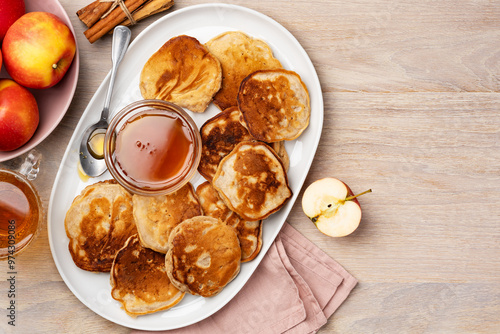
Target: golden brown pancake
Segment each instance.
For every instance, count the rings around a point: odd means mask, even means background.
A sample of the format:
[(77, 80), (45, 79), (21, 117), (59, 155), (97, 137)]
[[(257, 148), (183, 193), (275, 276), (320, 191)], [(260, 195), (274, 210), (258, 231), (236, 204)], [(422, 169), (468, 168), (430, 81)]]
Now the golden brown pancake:
[[(290, 162), (288, 154), (286, 150), (285, 144), (284, 141), (276, 141), (278, 142), (267, 143), (276, 153), (278, 156), (282, 161), (286, 171), (288, 171)], [(242, 114), (243, 113), (239, 112), (239, 121), (242, 126), (248, 131), (247, 127)], [(254, 137), (250, 135), (251, 138), (255, 139)], [(236, 106), (235, 109), (239, 110)]]
[(285, 144), (283, 140), (278, 142), (270, 143), (271, 148), (273, 148), (273, 149), (277, 155), (281, 160), (285, 169), (285, 171), (288, 171), (290, 162), (288, 154), (286, 150)]
[(219, 59), (222, 67), (222, 86), (220, 90), (214, 97), (214, 102), (222, 111), (237, 104), (237, 94), (241, 81), (248, 75), (253, 72), (258, 70), (282, 68), (281, 63), (274, 57), (271, 49), (264, 41), (253, 38), (240, 31), (228, 31), (209, 40), (205, 45), (213, 55)]
[(254, 221), (267, 218), (271, 214), (279, 210), (292, 195), (285, 169), (281, 161), (274, 151), (264, 143), (254, 141), (252, 142), (242, 142), (237, 145), (230, 154), (223, 158), (218, 167), (216, 174), (213, 179), (213, 185), (229, 208), (245, 220)]
[(237, 107), (231, 107), (208, 120), (203, 124), (200, 130), (202, 142), (202, 150), (200, 163), (198, 167), (198, 172), (208, 180), (211, 181), (216, 171), (218, 165), (222, 158), (232, 151), (236, 144), (242, 141), (252, 140), (254, 138), (249, 134), (247, 129), (243, 127), (239, 121), (240, 113)]
[(221, 88), (222, 72), (219, 61), (196, 39), (190, 36), (182, 35), (170, 39), (155, 53), (148, 60), (142, 70), (140, 80), (140, 89), (142, 96), (146, 99), (159, 99), (171, 102), (195, 112), (203, 112), (211, 101), (213, 96)]
[(241, 262), (247, 262), (255, 258), (258, 254), (262, 246), (262, 220), (252, 222), (243, 220), (234, 212), (229, 209), (213, 186), (207, 181), (197, 187), (196, 192), (205, 215), (218, 219), (230, 226), (234, 227), (237, 233), (241, 249)]
[(237, 235), (233, 227), (227, 225), (217, 219), (206, 216), (198, 216), (184, 221), (173, 229), (169, 238), (169, 249), (165, 258), (168, 275), (171, 281), (179, 290), (206, 297), (214, 296), (218, 293), (239, 273), (240, 267), (241, 251)]
[(238, 107), (243, 117), (246, 127), (251, 135), (258, 140), (266, 142), (272, 142), (295, 139), (308, 127), (311, 110), (309, 95), (306, 87), (297, 73), (281, 69), (254, 72), (245, 78), (241, 84), (238, 94)]
[(125, 245), (117, 253), (111, 271), (110, 281), (112, 289), (111, 294), (114, 299), (121, 302), (125, 310), (129, 315), (133, 316), (146, 314), (168, 309), (172, 307), (182, 300), (184, 293), (178, 290), (170, 281), (166, 272), (165, 261), (165, 255), (141, 246), (139, 239), (137, 235), (133, 235), (127, 240)]
[(105, 272), (110, 271), (116, 253), (130, 236), (137, 233), (132, 210), (132, 197), (124, 188), (112, 181), (104, 181), (87, 186), (74, 200), (66, 214), (65, 221), (66, 233), (69, 239), (69, 250), (74, 262), (79, 268), (90, 271)]
[(146, 247), (161, 253), (166, 253), (168, 250), (168, 238), (170, 233), (173, 228), (184, 220), (202, 214), (201, 207), (195, 194), (193, 186), (188, 182), (187, 184), (172, 194), (156, 196), (149, 196), (133, 195), (133, 211), (141, 244)]

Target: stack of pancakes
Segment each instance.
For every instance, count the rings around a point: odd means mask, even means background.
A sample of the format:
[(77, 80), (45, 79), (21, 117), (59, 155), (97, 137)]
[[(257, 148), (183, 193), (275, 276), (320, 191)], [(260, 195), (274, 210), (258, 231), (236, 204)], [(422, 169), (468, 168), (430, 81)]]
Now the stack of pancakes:
[(222, 110), (203, 124), (200, 130), (202, 139), (202, 155), (198, 171), (211, 185), (226, 208), (247, 223), (251, 222), (255, 225), (282, 207), (292, 195), (288, 182), (287, 171), (289, 167), (289, 161), (284, 142), (298, 138), (309, 124), (310, 110), (310, 101), (307, 89), (297, 73), (283, 69), (281, 63), (273, 56), (271, 48), (264, 42), (237, 31), (230, 31), (215, 37), (204, 45), (220, 62), (222, 69), (222, 83), (221, 88), (214, 97), (214, 104)]
[(236, 230), (240, 245), (241, 251), (241, 262), (248, 262), (255, 258), (258, 254), (262, 246), (262, 220), (254, 221), (249, 221), (242, 218), (230, 209), (228, 207), (220, 196), (216, 189), (212, 186), (210, 182), (206, 181), (197, 187), (196, 192), (200, 201), (204, 214), (219, 220), (232, 227)]
[(110, 272), (111, 293), (113, 298), (121, 302), (126, 312), (132, 316), (146, 314), (170, 308), (182, 300), (186, 292), (207, 297), (215, 295), (238, 274), (241, 262), (251, 260), (260, 249), (261, 242), (257, 241), (260, 234), (260, 225), (247, 224), (234, 218), (218, 216), (210, 206), (219, 205), (213, 195), (199, 189), (203, 204), (207, 209), (206, 217), (198, 196), (190, 182), (172, 194), (148, 197), (130, 194), (112, 179), (87, 186), (74, 200), (66, 215), (65, 222), (66, 233), (69, 239), (69, 250), (76, 266), (84, 270), (100, 272)]
[[(292, 195), (287, 176), (289, 161), (284, 142), (298, 138), (309, 124), (310, 104), (308, 90), (297, 73), (284, 69), (279, 60), (275, 58), (269, 45), (240, 31), (228, 31), (212, 38), (203, 45), (190, 36), (178, 36), (169, 40), (146, 62), (141, 75), (141, 91), (144, 97), (155, 97), (178, 103), (174, 95), (155, 93), (171, 91), (181, 87), (184, 98), (193, 93), (193, 101), (183, 101), (187, 106), (195, 104), (199, 98), (200, 86), (205, 92), (203, 100), (212, 99), (221, 112), (205, 122), (200, 129), (202, 140), (202, 155), (198, 171), (210, 184), (217, 195), (217, 201), (224, 204), (225, 208), (251, 226), (260, 226), (262, 220), (280, 209)], [(219, 68), (222, 80), (214, 80), (215, 74)], [(206, 57), (195, 57), (201, 51)], [(186, 59), (180, 62), (181, 55), (186, 55)], [(218, 62), (218, 66), (212, 64), (213, 58)], [(225, 221), (235, 227), (240, 225)], [(204, 103), (203, 111), (209, 103)]]
[(194, 37), (183, 35), (170, 39), (147, 61), (141, 73), (140, 89), (143, 97), (161, 99), (175, 103), (194, 112), (203, 112), (212, 100), (221, 111), (201, 126), (202, 156), (198, 171), (206, 180), (195, 189), (190, 183), (172, 194), (148, 197), (130, 194), (114, 181), (99, 182), (87, 187), (74, 200), (66, 215), (65, 226), (69, 242), (69, 250), (76, 265), (83, 270), (109, 272), (113, 298), (121, 302), (126, 312), (133, 316), (165, 310), (179, 303), (186, 293), (208, 297), (218, 294), (239, 272), (241, 263), (250, 261), (258, 255), (262, 246), (262, 226), (265, 219), (282, 208), (292, 195), (287, 176), (289, 161), (284, 142), (295, 139), (308, 127), (310, 111), (308, 90), (297, 73), (283, 69), (281, 64), (273, 55), (270, 47), (264, 42), (237, 31), (230, 31), (215, 37), (202, 46)]
[(130, 194), (113, 180), (88, 185), (74, 200), (65, 217), (66, 234), (70, 240), (69, 249), (76, 266), (84, 270), (100, 272), (110, 272), (111, 293), (113, 298), (121, 302), (126, 312), (133, 316), (164, 310), (176, 305), (183, 298), (184, 293), (171, 283), (166, 270), (165, 254), (168, 250), (167, 242), (171, 230), (185, 220), (202, 214), (201, 206), (190, 182), (174, 193), (165, 196), (147, 197)]

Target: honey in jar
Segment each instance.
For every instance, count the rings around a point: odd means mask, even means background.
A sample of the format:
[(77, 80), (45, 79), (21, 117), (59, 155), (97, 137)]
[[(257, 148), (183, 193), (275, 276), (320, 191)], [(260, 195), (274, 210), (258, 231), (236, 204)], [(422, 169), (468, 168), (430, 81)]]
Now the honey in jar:
[(196, 124), (188, 113), (178, 106), (169, 102), (158, 100), (144, 100), (131, 103), (118, 112), (111, 121), (106, 133), (104, 145), (104, 155), (106, 164), (110, 173), (117, 182), (132, 193), (142, 195), (162, 195), (174, 192), (190, 181), (196, 172), (201, 156), (201, 137)]

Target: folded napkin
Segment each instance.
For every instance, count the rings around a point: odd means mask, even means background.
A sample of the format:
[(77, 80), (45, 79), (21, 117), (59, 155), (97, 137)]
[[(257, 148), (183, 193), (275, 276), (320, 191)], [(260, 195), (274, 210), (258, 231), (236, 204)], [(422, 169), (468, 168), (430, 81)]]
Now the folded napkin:
[(336, 262), (286, 222), (277, 238), (250, 279), (237, 295), (217, 313), (195, 324), (183, 328), (164, 332), (169, 334), (242, 333), (284, 333), (291, 334), (314, 333), (326, 323), (328, 319), (343, 302), (357, 283), (357, 280)]

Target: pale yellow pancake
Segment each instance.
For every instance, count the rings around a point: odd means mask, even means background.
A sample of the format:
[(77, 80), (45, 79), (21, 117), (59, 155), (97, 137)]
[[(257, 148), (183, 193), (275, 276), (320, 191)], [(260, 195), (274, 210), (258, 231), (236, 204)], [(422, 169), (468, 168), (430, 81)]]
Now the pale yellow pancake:
[(215, 93), (220, 89), (222, 80), (222, 70), (219, 61), (196, 39), (189, 36), (183, 35), (172, 38), (148, 59), (142, 70), (140, 80), (140, 89), (142, 96), (146, 99), (159, 99), (174, 103), (195, 112), (203, 112), (211, 101)]
[(132, 208), (132, 195), (114, 181), (109, 180), (87, 186), (74, 200), (66, 214), (65, 223), (66, 234), (70, 240), (68, 247), (74, 262), (79, 268), (90, 271), (106, 272), (110, 271), (116, 253), (130, 236), (137, 233)]
[(187, 184), (172, 194), (156, 196), (149, 196), (133, 195), (133, 212), (136, 222), (141, 244), (146, 247), (161, 253), (166, 253), (168, 250), (168, 241), (169, 235), (172, 229), (186, 219), (203, 214), (202, 210), (197, 197), (196, 197), (193, 186), (188, 182)]
[(240, 267), (241, 251), (237, 235), (234, 228), (214, 218), (205, 216), (198, 216), (184, 221), (173, 229), (169, 239), (169, 249), (165, 258), (168, 275), (171, 281), (179, 290), (204, 297), (210, 297), (219, 293), (239, 273)]
[(282, 68), (281, 63), (273, 55), (271, 48), (264, 41), (252, 37), (240, 31), (228, 31), (211, 39), (205, 44), (209, 51), (220, 61), (222, 68), (222, 85), (220, 90), (214, 97), (214, 104), (218, 106), (222, 111), (237, 104), (237, 95), (239, 87), (243, 79), (251, 73), (258, 70)]

